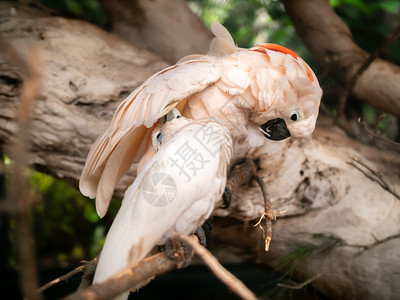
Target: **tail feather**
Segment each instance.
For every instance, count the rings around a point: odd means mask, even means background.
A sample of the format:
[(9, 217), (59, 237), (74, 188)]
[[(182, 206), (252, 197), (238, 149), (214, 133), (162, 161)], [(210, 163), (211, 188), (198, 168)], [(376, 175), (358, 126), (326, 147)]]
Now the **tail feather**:
[(142, 260), (152, 249), (157, 243), (160, 236), (156, 234), (152, 234), (151, 226), (146, 222), (147, 215), (145, 210), (143, 215), (139, 215), (140, 209), (135, 209), (135, 198), (125, 199), (107, 235), (106, 241), (102, 250), (93, 281), (95, 283), (101, 282), (114, 275), (130, 265)]

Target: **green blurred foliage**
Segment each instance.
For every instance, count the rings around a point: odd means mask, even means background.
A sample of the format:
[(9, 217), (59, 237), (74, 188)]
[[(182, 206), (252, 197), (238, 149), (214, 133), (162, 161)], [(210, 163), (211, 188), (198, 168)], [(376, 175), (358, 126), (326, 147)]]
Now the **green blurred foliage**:
[(30, 183), (42, 194), (42, 202), (34, 207), (33, 217), (34, 221), (33, 227), (34, 229), (37, 252), (40, 256), (45, 253), (47, 256), (51, 256), (60, 261), (64, 261), (68, 258), (78, 260), (94, 256), (90, 252), (92, 236), (96, 223), (99, 219), (95, 211), (92, 201), (85, 198), (76, 190), (72, 188), (66, 183), (55, 179), (47, 175), (37, 172), (33, 172), (30, 178)]
[(308, 52), (298, 36), (295, 34), (295, 30), (284, 10), (283, 4), (277, 0), (253, 0), (249, 1), (237, 0), (187, 0), (193, 11), (204, 21), (207, 26), (210, 26), (212, 22), (218, 22), (224, 25), (232, 35), (238, 46), (246, 48), (254, 46), (255, 44), (268, 42), (281, 44), (293, 49), (302, 56), (309, 56)]
[[(38, 196), (32, 208), (32, 230), (36, 253), (40, 268), (49, 268), (66, 267), (72, 264), (78, 264), (79, 261), (94, 258), (100, 251), (104, 243), (106, 232), (110, 226), (119, 208), (120, 201), (116, 199), (111, 200), (109, 213), (100, 221), (95, 209), (94, 201), (85, 197), (78, 191), (62, 180), (58, 180), (46, 174), (34, 171), (29, 171), (29, 180), (32, 188)], [(9, 250), (6, 252), (4, 247), (14, 250), (14, 240), (13, 236), (14, 218), (2, 216), (0, 224), (0, 231), (6, 230), (9, 232), (1, 232), (2, 242), (2, 266), (14, 266), (14, 259)], [(7, 172), (13, 162), (6, 158)], [(5, 193), (7, 186), (2, 184), (1, 193)], [(6, 175), (4, 175), (2, 182), (6, 181)]]
[[(344, 20), (349, 27), (357, 44), (366, 51), (371, 53), (380, 46), (387, 37), (399, 25), (400, 19), (400, 1), (396, 0), (389, 0), (385, 1), (371, 0), (366, 1), (356, 0), (330, 0), (331, 5), (335, 8), (336, 13)], [(394, 41), (384, 53), (381, 57), (400, 65), (400, 41)]]
[(33, 226), (35, 235), (36, 247), (39, 259), (50, 259), (59, 262), (76, 261), (95, 257), (99, 252), (104, 242), (106, 230), (108, 229), (119, 207), (120, 200), (112, 200), (109, 213), (101, 221), (95, 210), (94, 201), (85, 197), (77, 190), (73, 188), (67, 183), (61, 180), (57, 180), (50, 176), (39, 172), (33, 172), (30, 178), (31, 185), (41, 194), (42, 202), (34, 206), (33, 215)]
[[(400, 1), (396, 0), (388, 0), (384, 1), (372, 0), (363, 1), (359, 0), (330, 0), (331, 5), (333, 6), (337, 14), (341, 17), (351, 30), (355, 41), (361, 48), (370, 53), (372, 53), (382, 45), (387, 38), (400, 24)], [(365, 121), (373, 126), (377, 126), (389, 139), (396, 140), (400, 140), (398, 125), (399, 123), (398, 118), (392, 115), (388, 114), (377, 123), (378, 118), (382, 115), (382, 112), (369, 105), (353, 101), (351, 108), (357, 115), (362, 117)], [(393, 41), (386, 50), (382, 53), (381, 58), (385, 59), (394, 63), (400, 65), (400, 38)]]
[[(251, 47), (258, 43), (267, 42), (280, 44), (294, 50), (318, 72), (318, 66), (314, 63), (310, 54), (296, 33), (295, 29), (285, 12), (283, 4), (278, 0), (188, 0), (190, 7), (209, 27), (212, 22), (218, 22), (224, 25), (232, 35), (239, 47)], [(399, 25), (400, 17), (400, 1), (396, 0), (381, 1), (377, 0), (331, 0), (330, 2), (339, 16), (346, 22), (353, 34), (356, 42), (359, 46), (368, 52), (372, 52), (379, 47), (386, 37)], [(397, 41), (388, 48), (383, 57), (400, 65), (400, 43)]]

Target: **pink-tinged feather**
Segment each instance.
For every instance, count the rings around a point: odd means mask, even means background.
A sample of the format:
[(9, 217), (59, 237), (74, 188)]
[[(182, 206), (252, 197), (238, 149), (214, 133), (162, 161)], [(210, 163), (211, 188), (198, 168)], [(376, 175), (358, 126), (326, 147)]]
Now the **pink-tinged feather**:
[[(259, 126), (272, 118), (283, 118), (293, 138), (303, 137), (311, 133), (314, 128), (322, 93), (315, 75), (306, 63), (293, 51), (279, 45), (265, 44), (249, 49), (238, 48), (227, 30), (221, 24), (213, 24), (212, 29), (216, 37), (210, 47), (210, 55), (192, 55), (182, 59), (177, 64), (164, 69), (153, 75), (126, 98), (117, 109), (109, 128), (105, 132), (94, 144), (88, 156), (80, 181), (80, 190), (86, 195), (99, 198), (99, 203), (105, 203), (101, 212), (107, 207), (115, 185), (133, 161), (139, 161), (146, 151), (147, 140), (142, 140), (150, 134), (153, 126), (160, 118), (177, 106), (185, 117), (196, 119), (211, 117), (217, 119), (226, 124), (235, 141), (258, 141), (247, 146), (252, 147), (259, 144), (259, 138), (247, 138), (249, 124)], [(290, 121), (290, 114), (294, 111), (299, 111), (299, 115), (308, 120), (296, 123)], [(255, 134), (262, 136), (260, 132), (251, 131)]]

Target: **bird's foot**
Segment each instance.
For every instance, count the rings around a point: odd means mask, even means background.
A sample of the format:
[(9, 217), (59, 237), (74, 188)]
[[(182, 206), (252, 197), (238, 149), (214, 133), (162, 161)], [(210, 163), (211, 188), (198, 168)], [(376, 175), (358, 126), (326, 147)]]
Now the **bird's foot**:
[(228, 176), (226, 184), (225, 189), (222, 196), (222, 204), (219, 208), (226, 209), (231, 204), (232, 196), (233, 191), (238, 187), (243, 184), (248, 183), (256, 173), (257, 169), (257, 162), (253, 160), (248, 158), (244, 158), (239, 160), (232, 165), (230, 170)]
[[(194, 252), (191, 246), (183, 241), (179, 241), (169, 238), (164, 245), (164, 249), (168, 258), (172, 260), (177, 260), (181, 258), (176, 252), (177, 247), (183, 247), (183, 263), (181, 267), (187, 267), (191, 262)], [(197, 237), (201, 246), (206, 247), (207, 241), (210, 237), (212, 228), (212, 223), (210, 219), (207, 219), (201, 227), (197, 228), (194, 233)]]
[(223, 202), (220, 208), (224, 209), (228, 208), (231, 203), (232, 195), (232, 190), (229, 185), (226, 185), (222, 197)]
[(210, 239), (212, 227), (212, 221), (209, 219), (207, 219), (203, 224), (201, 227), (197, 228), (194, 234), (198, 237), (200, 245), (201, 245), (206, 248), (207, 242)]
[[(184, 268), (190, 265), (192, 257), (194, 253), (192, 248), (189, 244), (170, 238), (168, 238), (164, 246), (165, 252), (168, 258), (174, 261), (181, 260), (183, 261), (180, 267), (180, 268)], [(183, 249), (183, 257), (176, 252), (176, 250), (180, 247), (184, 248)]]

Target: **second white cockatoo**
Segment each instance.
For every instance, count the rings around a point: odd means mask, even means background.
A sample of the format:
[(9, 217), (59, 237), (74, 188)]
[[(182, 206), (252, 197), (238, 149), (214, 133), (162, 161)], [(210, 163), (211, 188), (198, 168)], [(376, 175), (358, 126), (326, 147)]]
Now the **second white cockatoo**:
[(211, 214), (220, 201), (226, 184), (227, 170), (231, 158), (233, 145), (229, 131), (225, 126), (213, 120), (188, 120), (180, 115), (175, 108), (169, 115), (165, 123), (156, 127), (152, 134), (151, 141), (151, 147), (155, 150), (155, 154), (146, 164), (133, 183), (126, 192), (120, 208), (107, 235), (106, 240), (99, 259), (93, 282), (99, 283), (132, 264), (142, 259), (157, 245), (163, 245), (174, 231), (186, 234), (193, 234)]
[(318, 114), (322, 92), (315, 74), (305, 62), (294, 52), (284, 47), (274, 44), (262, 44), (249, 49), (244, 49), (237, 47), (228, 31), (220, 24), (212, 23), (212, 31), (216, 36), (210, 45), (209, 55), (192, 55), (185, 57), (175, 64), (153, 75), (135, 90), (120, 104), (115, 113), (110, 125), (94, 144), (88, 156), (80, 181), (80, 189), (83, 194), (91, 198), (96, 197), (96, 209), (101, 218), (106, 212), (116, 184), (135, 161), (139, 161), (138, 173), (154, 155), (155, 152), (151, 144), (151, 134), (160, 119), (175, 107), (187, 118), (194, 120), (212, 118), (225, 125), (235, 142), (249, 148), (261, 146), (264, 142), (264, 137), (275, 140), (281, 140), (291, 135), (296, 138), (306, 137), (313, 132)]

